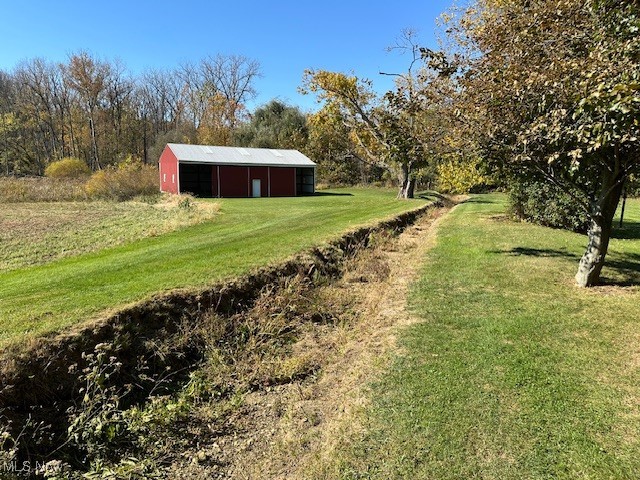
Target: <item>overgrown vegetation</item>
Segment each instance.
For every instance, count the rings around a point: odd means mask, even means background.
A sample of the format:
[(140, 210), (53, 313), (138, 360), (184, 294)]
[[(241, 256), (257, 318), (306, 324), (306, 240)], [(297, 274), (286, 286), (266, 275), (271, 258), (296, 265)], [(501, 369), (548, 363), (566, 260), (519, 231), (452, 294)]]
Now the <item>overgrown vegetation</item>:
[(128, 159), (115, 166), (107, 167), (94, 173), (90, 177), (90, 171), (84, 162), (76, 159), (70, 159), (52, 163), (46, 177), (0, 177), (0, 202), (6, 203), (29, 202), (55, 202), (97, 200), (106, 200), (121, 201), (130, 200), (136, 197), (148, 197), (159, 196), (159, 182), (158, 171), (156, 167)]
[(115, 167), (108, 167), (93, 174), (84, 187), (88, 197), (92, 199), (107, 199), (120, 201), (132, 199), (137, 196), (152, 195), (157, 194), (159, 181), (158, 170), (155, 166), (145, 165), (138, 162), (124, 162)]
[(9, 203), (32, 202), (54, 202), (83, 201), (88, 199), (85, 189), (85, 179), (67, 179), (61, 180), (44, 177), (0, 177), (0, 202), (5, 204)]
[(532, 179), (525, 180), (521, 179), (513, 179), (509, 191), (511, 213), (518, 219), (529, 221), (545, 226), (570, 230), (575, 232), (586, 233), (588, 224), (587, 217), (583, 209), (576, 205), (573, 197), (561, 189), (544, 181)]
[(45, 168), (45, 176), (52, 178), (65, 179), (87, 177), (90, 173), (90, 170), (86, 163), (79, 159), (71, 157), (67, 157), (60, 160), (52, 162)]
[[(166, 340), (161, 349), (177, 349), (188, 341), (201, 350), (202, 359), (188, 376), (156, 378), (158, 392), (174, 389), (174, 393), (153, 394), (145, 404), (131, 405), (128, 396), (131, 386), (121, 386), (119, 379), (118, 345), (104, 343), (96, 346), (95, 351), (85, 356), (86, 365), (80, 377), (82, 402), (68, 412), (68, 430), (60, 446), (46, 465), (47, 479), (62, 474), (67, 478), (103, 478), (108, 474), (121, 478), (162, 478), (161, 472), (170, 464), (209, 463), (210, 442), (203, 438), (194, 439), (183, 431), (184, 427), (195, 429), (207, 425), (211, 435), (222, 437), (230, 419), (243, 409), (243, 398), (250, 392), (293, 381), (300, 381), (316, 372), (323, 360), (323, 352), (294, 350), (295, 342), (307, 332), (324, 329), (343, 321), (335, 315), (345, 313), (346, 306), (327, 302), (321, 291), (316, 291), (310, 278), (300, 275), (267, 288), (250, 311), (227, 318), (210, 313), (201, 314), (196, 322), (187, 322), (176, 337)], [(150, 352), (140, 353), (139, 364), (144, 365)], [(179, 452), (187, 452), (194, 457), (182, 458)], [(16, 441), (16, 447), (27, 447)]]

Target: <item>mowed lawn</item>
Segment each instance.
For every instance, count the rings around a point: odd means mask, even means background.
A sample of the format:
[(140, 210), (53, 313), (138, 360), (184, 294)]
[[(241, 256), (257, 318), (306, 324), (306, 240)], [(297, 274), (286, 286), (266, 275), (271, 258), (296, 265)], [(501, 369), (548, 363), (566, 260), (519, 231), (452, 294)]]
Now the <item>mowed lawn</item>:
[(441, 224), (436, 247), (426, 257), (421, 279), (413, 288), (409, 304), (422, 321), (399, 332), (399, 350), (370, 392), (371, 405), (363, 416), (367, 432), (355, 446), (338, 456), (336, 467), (343, 478), (464, 479), (640, 479), (640, 201), (631, 201), (626, 217), (629, 221), (611, 242), (609, 266), (604, 269), (607, 285), (587, 290), (573, 286), (573, 276), (586, 243), (584, 236), (510, 221), (504, 216), (505, 198), (499, 195), (477, 196), (454, 210)]
[(341, 189), (324, 192), (314, 197), (215, 200), (221, 208), (213, 220), (177, 231), (111, 248), (59, 260), (43, 265), (0, 273), (0, 344), (56, 330), (172, 289), (210, 285), (220, 280), (244, 273), (253, 268), (284, 259), (301, 250), (327, 241), (353, 228), (420, 207), (430, 201), (424, 198), (407, 201), (396, 200), (394, 190), (372, 189)]

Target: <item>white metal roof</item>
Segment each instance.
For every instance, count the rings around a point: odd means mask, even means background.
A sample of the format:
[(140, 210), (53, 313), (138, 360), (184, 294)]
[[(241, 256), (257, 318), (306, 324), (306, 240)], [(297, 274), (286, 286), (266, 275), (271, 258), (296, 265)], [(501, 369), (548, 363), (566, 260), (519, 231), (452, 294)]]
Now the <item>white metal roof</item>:
[(314, 167), (316, 164), (303, 154), (296, 150), (252, 148), (229, 147), (223, 146), (211, 146), (169, 143), (168, 146), (180, 162), (191, 163), (206, 163), (226, 165), (280, 166), (291, 167)]

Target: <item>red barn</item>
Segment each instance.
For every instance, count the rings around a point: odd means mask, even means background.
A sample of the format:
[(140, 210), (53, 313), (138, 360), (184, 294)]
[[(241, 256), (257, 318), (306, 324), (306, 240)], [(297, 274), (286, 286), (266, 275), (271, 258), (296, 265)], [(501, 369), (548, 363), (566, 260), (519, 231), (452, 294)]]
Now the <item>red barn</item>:
[(313, 194), (315, 190), (315, 163), (297, 150), (284, 150), (176, 144), (169, 143), (165, 148), (159, 160), (160, 190), (164, 192), (176, 193), (190, 193), (200, 197), (262, 197), (293, 196)]

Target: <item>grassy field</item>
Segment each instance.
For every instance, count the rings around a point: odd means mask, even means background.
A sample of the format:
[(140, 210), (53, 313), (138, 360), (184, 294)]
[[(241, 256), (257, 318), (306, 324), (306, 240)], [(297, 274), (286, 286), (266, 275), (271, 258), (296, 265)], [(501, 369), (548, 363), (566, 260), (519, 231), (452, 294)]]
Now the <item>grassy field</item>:
[(203, 286), (246, 272), (252, 268), (281, 260), (303, 249), (329, 240), (354, 227), (372, 222), (425, 204), (428, 200), (397, 201), (392, 190), (351, 189), (325, 192), (314, 197), (216, 200), (221, 206), (214, 220), (159, 236), (146, 238), (123, 245), (58, 260), (43, 265), (0, 272), (0, 344), (59, 329), (96, 316), (108, 310), (149, 297), (154, 294), (178, 288)]
[(57, 259), (100, 250), (104, 248), (128, 243), (142, 238), (159, 235), (211, 219), (216, 215), (217, 205), (211, 202), (191, 202), (192, 208), (181, 208), (175, 197), (166, 197), (153, 204), (138, 202), (107, 202), (99, 201), (87, 202), (13, 203), (0, 210), (0, 272), (37, 265), (41, 265)]
[(583, 236), (510, 221), (504, 215), (504, 196), (478, 196), (458, 207), (440, 227), (437, 246), (427, 255), (421, 280), (414, 287), (409, 303), (422, 322), (399, 333), (399, 353), (369, 392), (372, 403), (364, 419), (368, 434), (337, 460), (344, 478), (523, 479), (581, 478), (598, 479), (640, 479), (640, 202), (633, 200), (627, 213), (628, 223), (615, 233), (610, 248), (609, 266), (604, 269), (607, 285), (589, 290), (574, 287), (573, 276), (586, 242)]

